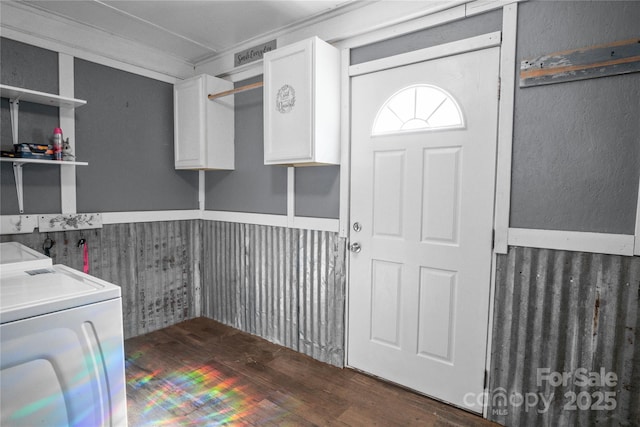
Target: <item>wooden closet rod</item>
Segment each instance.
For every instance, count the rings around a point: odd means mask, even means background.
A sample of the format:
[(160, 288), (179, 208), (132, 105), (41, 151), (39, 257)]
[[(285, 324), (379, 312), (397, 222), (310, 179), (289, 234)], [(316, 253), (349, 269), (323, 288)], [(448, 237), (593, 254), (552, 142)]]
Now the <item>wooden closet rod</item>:
[(241, 92), (258, 88), (263, 86), (264, 82), (257, 82), (229, 90), (213, 94), (209, 94), (208, 97), (209, 100), (212, 100), (230, 95)]

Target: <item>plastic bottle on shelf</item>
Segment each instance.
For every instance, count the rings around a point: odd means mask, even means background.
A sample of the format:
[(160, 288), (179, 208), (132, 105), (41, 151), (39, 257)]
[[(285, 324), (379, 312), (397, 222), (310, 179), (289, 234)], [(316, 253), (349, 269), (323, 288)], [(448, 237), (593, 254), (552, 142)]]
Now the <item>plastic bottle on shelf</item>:
[(57, 160), (63, 160), (62, 151), (62, 131), (59, 127), (54, 129), (53, 140), (53, 145), (54, 159)]

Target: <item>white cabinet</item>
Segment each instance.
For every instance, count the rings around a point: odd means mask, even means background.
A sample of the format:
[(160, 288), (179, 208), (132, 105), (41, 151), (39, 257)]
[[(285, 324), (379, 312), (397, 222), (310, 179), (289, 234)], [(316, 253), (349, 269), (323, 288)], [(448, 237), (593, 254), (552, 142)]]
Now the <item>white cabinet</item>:
[(174, 85), (174, 141), (175, 169), (218, 169), (233, 170), (235, 162), (234, 157), (234, 104), (233, 97), (220, 98), (213, 100), (208, 100), (208, 94), (233, 89), (233, 83), (222, 79), (207, 75), (201, 75), (182, 81)]
[(340, 55), (338, 49), (315, 37), (264, 54), (264, 162), (268, 165), (280, 164), (302, 166), (329, 164), (339, 164), (340, 156)]

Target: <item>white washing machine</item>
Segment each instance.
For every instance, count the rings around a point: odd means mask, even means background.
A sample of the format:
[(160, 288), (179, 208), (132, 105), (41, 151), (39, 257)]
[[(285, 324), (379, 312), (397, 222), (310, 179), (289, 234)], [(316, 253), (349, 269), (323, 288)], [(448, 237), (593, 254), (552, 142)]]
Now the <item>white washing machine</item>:
[(44, 268), (52, 266), (52, 259), (36, 251), (17, 242), (7, 242), (3, 243), (0, 243), (0, 274), (9, 271), (23, 271), (29, 269), (33, 269)]
[(8, 266), (4, 257), (0, 277), (0, 426), (127, 426), (121, 291), (117, 286), (62, 265), (44, 266), (22, 270)]

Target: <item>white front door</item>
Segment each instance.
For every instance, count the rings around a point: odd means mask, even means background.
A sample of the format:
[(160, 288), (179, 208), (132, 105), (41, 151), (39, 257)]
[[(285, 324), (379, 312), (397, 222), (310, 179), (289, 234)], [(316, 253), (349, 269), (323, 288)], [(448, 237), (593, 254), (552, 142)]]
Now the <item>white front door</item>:
[(362, 249), (350, 254), (348, 365), (472, 411), (481, 412), (482, 406), (476, 397), (483, 394), (489, 306), (497, 129), (499, 47), (494, 47), (354, 77), (352, 81), (352, 188), (350, 240)]

